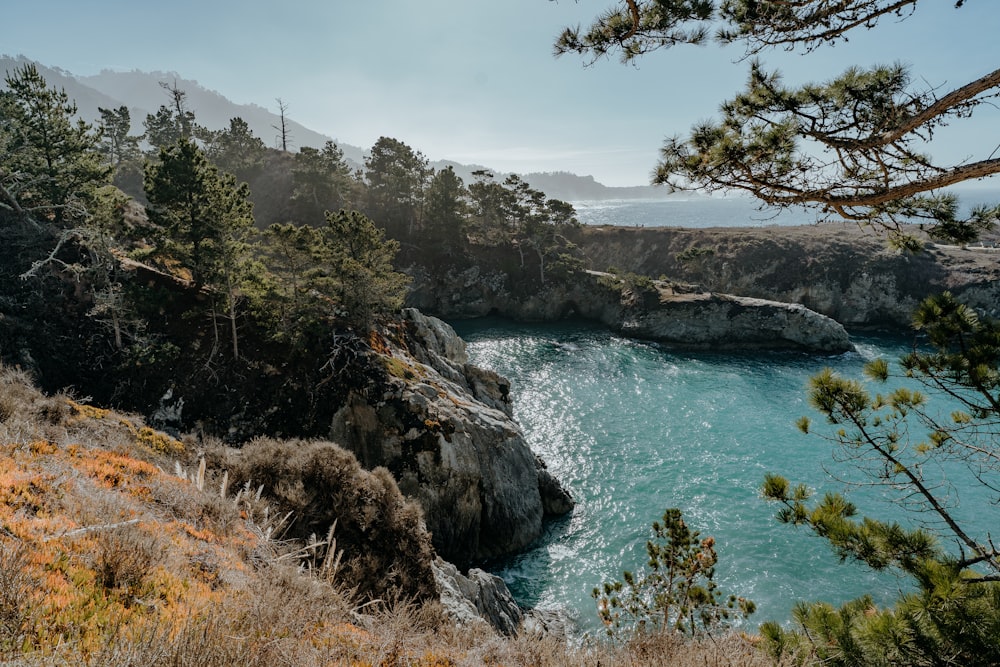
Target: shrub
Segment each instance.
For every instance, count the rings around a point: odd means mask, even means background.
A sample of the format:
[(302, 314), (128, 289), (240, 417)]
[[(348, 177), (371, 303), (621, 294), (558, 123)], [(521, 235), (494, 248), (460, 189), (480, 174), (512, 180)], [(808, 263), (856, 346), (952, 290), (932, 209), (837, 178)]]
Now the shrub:
[(30, 620), (32, 606), (30, 597), (35, 584), (27, 569), (27, 553), (22, 543), (12, 544), (6, 542), (0, 542), (0, 655), (5, 654), (20, 645), (23, 635)]
[[(335, 523), (336, 550), (343, 552), (338, 569), (340, 584), (356, 588), (359, 596), (367, 599), (403, 597), (424, 600), (432, 598), (436, 592), (430, 564), (433, 552), (420, 509), (414, 502), (405, 500), (388, 470), (380, 467), (370, 472), (362, 469), (353, 454), (330, 442), (280, 441), (260, 439), (245, 446), (238, 456), (232, 457), (228, 465), (233, 487), (249, 483), (253, 486), (262, 485), (266, 494), (284, 510), (294, 513), (287, 537), (307, 540), (312, 536), (326, 536)], [(325, 557), (336, 558), (337, 554), (330, 551)]]
[(679, 252), (675, 254), (675, 260), (679, 263), (692, 261), (713, 256), (716, 251), (712, 248), (693, 245), (683, 251)]
[(148, 533), (136, 524), (131, 523), (98, 531), (95, 569), (99, 584), (108, 591), (122, 594), (126, 605), (141, 592), (144, 583), (154, 567), (159, 563), (163, 549), (154, 535)]

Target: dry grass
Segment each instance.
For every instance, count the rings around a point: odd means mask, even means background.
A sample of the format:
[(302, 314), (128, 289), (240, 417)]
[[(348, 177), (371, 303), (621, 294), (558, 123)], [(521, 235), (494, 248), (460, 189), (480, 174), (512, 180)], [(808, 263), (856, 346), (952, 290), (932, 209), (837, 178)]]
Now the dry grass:
[[(327, 443), (260, 443), (246, 452), (230, 475), (199, 465), (202, 451), (145, 427), (135, 418), (37, 392), (23, 374), (0, 367), (0, 662), (6, 665), (53, 666), (323, 667), (333, 665), (434, 667), (476, 665), (727, 665), (742, 667), (770, 664), (740, 635), (690, 645), (670, 636), (643, 637), (619, 646), (597, 643), (574, 647), (555, 637), (501, 638), (483, 626), (459, 627), (447, 619), (436, 601), (406, 602), (388, 593), (412, 585), (426, 586), (420, 566), (401, 573), (407, 554), (425, 557), (426, 533), (415, 529), (420, 515), (402, 498), (387, 473), (366, 473)], [(364, 529), (352, 538), (347, 524), (310, 542), (301, 536), (340, 520), (330, 509), (345, 506), (353, 513), (343, 523), (361, 522)], [(351, 547), (359, 550), (355, 566), (345, 556), (333, 576), (325, 565), (334, 535), (341, 541), (335, 551)], [(281, 532), (293, 523), (276, 502), (298, 511), (299, 538)]]

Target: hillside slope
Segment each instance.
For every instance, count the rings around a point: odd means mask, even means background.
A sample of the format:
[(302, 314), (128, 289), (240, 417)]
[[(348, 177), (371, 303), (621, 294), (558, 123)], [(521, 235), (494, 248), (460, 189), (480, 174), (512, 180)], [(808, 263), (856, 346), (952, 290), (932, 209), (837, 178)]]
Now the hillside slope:
[[(435, 667), (468, 665), (713, 664), (735, 657), (744, 666), (768, 664), (745, 639), (733, 634), (704, 644), (689, 644), (674, 636), (647, 637), (619, 646), (597, 644), (574, 650), (561, 638), (525, 634), (516, 639), (503, 639), (482, 623), (458, 625), (432, 600), (417, 604), (388, 583), (412, 570), (414, 541), (425, 539), (412, 531), (414, 516), (386, 474), (362, 472), (350, 455), (329, 443), (261, 442), (257, 456), (229, 453), (233, 471), (207, 468), (199, 452), (219, 447), (209, 442), (179, 441), (145, 426), (140, 419), (84, 404), (64, 395), (44, 396), (23, 372), (0, 367), (0, 612), (0, 660), (6, 665), (89, 665), (111, 667), (196, 665), (200, 667), (360, 665)], [(286, 500), (305, 489), (290, 472), (319, 450), (335, 457), (340, 473), (328, 478), (329, 503), (341, 512), (353, 502), (354, 517), (366, 517), (368, 532), (398, 538), (351, 551), (350, 508), (324, 536), (290, 541), (282, 530), (292, 518), (273, 492), (280, 487)], [(394, 543), (407, 550), (404, 559), (371, 568)], [(264, 461), (284, 466), (283, 479), (264, 479)], [(392, 524), (392, 508), (407, 527)]]

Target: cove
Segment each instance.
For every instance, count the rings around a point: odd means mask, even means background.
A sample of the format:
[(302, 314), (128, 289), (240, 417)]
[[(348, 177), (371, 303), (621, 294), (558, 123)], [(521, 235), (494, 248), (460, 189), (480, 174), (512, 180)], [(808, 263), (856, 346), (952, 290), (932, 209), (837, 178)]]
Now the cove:
[(488, 318), (452, 323), (466, 341), (471, 361), (511, 380), (514, 413), (529, 443), (574, 495), (578, 506), (570, 516), (549, 523), (542, 538), (522, 555), (486, 566), (504, 579), (522, 606), (567, 608), (584, 631), (599, 629), (590, 591), (604, 581), (621, 578), (622, 570), (642, 570), (651, 523), (668, 507), (680, 507), (690, 527), (716, 539), (719, 556), (716, 579), (723, 592), (745, 596), (757, 603), (758, 611), (747, 623), (752, 629), (767, 619), (787, 623), (796, 600), (821, 600), (836, 604), (870, 593), (878, 604), (891, 602), (909, 583), (891, 573), (877, 573), (857, 564), (840, 562), (826, 542), (805, 530), (779, 524), (773, 517), (777, 508), (761, 500), (758, 490), (766, 472), (777, 472), (818, 492), (845, 491), (863, 515), (907, 521), (910, 517), (888, 502), (880, 488), (848, 486), (863, 479), (849, 463), (837, 463), (832, 445), (816, 435), (803, 435), (794, 424), (804, 414), (821, 423), (805, 396), (808, 378), (826, 366), (860, 380), (863, 363), (879, 356), (895, 360), (913, 345), (907, 337), (852, 335), (857, 351), (832, 357), (790, 352), (712, 353), (679, 351), (621, 337), (585, 322), (528, 325)]

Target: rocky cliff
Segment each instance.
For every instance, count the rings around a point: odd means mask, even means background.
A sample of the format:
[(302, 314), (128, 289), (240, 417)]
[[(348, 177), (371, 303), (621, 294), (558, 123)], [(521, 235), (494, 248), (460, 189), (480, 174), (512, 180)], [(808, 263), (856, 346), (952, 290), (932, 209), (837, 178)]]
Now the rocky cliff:
[(578, 272), (570, 280), (553, 281), (532, 293), (524, 294), (508, 286), (510, 275), (497, 270), (489, 272), (475, 265), (461, 272), (453, 271), (437, 276), (416, 269), (411, 303), (446, 317), (459, 318), (475, 317), (493, 313), (525, 321), (550, 321), (574, 315), (600, 322), (627, 336), (652, 340), (679, 347), (702, 349), (802, 349), (824, 353), (838, 353), (852, 349), (847, 333), (840, 324), (801, 305), (708, 292), (672, 282), (647, 280), (639, 287), (627, 276), (621, 277), (594, 271)]
[(587, 227), (575, 231), (573, 237), (585, 256), (588, 265), (602, 270), (611, 267), (654, 277), (664, 275), (674, 280), (699, 284), (704, 290), (799, 304), (834, 319), (849, 327), (907, 327), (915, 305), (931, 294), (949, 290), (964, 301), (990, 315), (1000, 315), (1000, 250), (989, 247), (965, 248), (938, 245), (928, 241), (923, 252), (908, 255), (888, 248), (884, 237), (852, 225), (825, 223), (811, 226), (785, 227), (684, 229), (672, 228)]
[(443, 557), (462, 566), (517, 552), (533, 541), (540, 533), (545, 514), (564, 514), (574, 507), (570, 495), (555, 481), (529, 447), (519, 426), (512, 418), (508, 382), (496, 374), (469, 364), (463, 342), (447, 324), (410, 308), (404, 312), (404, 327), (398, 340), (386, 342), (382, 351), (389, 377), (381, 395), (353, 391), (346, 405), (335, 414), (330, 437), (352, 449), (366, 469), (384, 465), (391, 471), (403, 493), (420, 501), (436, 549)]

